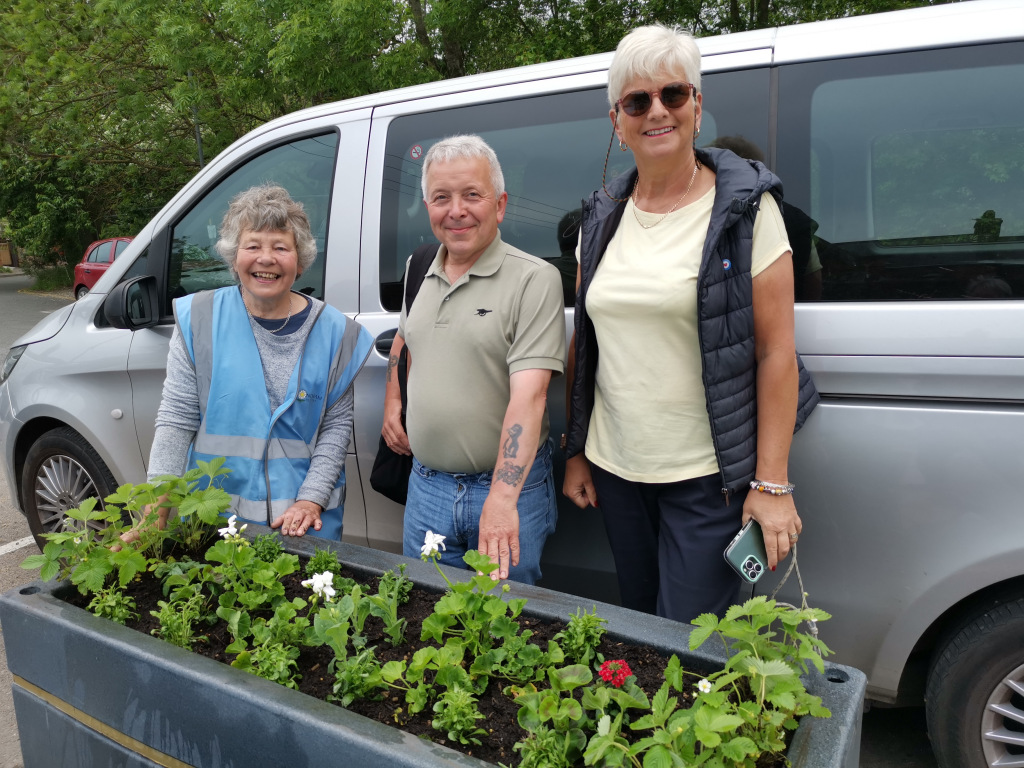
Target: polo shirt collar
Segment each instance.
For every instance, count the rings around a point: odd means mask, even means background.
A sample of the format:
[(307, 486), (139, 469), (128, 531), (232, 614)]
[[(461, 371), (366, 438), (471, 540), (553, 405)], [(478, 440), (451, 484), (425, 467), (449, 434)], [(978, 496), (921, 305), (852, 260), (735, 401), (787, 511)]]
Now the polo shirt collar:
[[(497, 272), (507, 253), (507, 246), (503, 241), (499, 230), (494, 239), (464, 276), (474, 276), (485, 277), (490, 276)], [(440, 276), (444, 275), (443, 263), (446, 253), (446, 247), (442, 244), (439, 248), (429, 272)]]

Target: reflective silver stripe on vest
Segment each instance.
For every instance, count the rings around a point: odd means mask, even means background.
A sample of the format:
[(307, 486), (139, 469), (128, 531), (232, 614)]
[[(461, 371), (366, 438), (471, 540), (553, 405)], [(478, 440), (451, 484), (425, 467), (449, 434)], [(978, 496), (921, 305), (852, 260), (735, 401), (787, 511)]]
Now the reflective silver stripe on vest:
[[(267, 517), (268, 503), (264, 501), (254, 501), (232, 494), (231, 499), (231, 512), (244, 519), (262, 524), (267, 524), (282, 514), (295, 503), (295, 499), (281, 499), (271, 501), (269, 505), (271, 517), (268, 522)], [(345, 490), (344, 486), (340, 488), (334, 488), (328, 501), (326, 509), (336, 509), (342, 506), (345, 496)]]
[(209, 455), (220, 456), (235, 456), (241, 458), (262, 461), (264, 457), (264, 449), (266, 446), (268, 459), (292, 459), (307, 460), (311, 458), (314, 446), (297, 439), (293, 440), (273, 438), (269, 442), (265, 439), (240, 436), (211, 435), (206, 432), (204, 420), (201, 424), (193, 444), (201, 447), (201, 452)]
[(200, 371), (213, 371), (212, 348), (212, 332), (214, 291), (203, 291), (193, 295), (190, 316), (190, 325), (200, 407), (204, 414), (209, 398), (211, 380), (209, 376), (199, 376)]
[[(328, 397), (332, 392), (353, 358), (359, 336), (359, 326), (355, 323), (347, 320), (342, 340), (332, 362), (331, 374), (327, 384), (327, 391)], [(331, 406), (335, 403), (330, 403), (327, 407)]]

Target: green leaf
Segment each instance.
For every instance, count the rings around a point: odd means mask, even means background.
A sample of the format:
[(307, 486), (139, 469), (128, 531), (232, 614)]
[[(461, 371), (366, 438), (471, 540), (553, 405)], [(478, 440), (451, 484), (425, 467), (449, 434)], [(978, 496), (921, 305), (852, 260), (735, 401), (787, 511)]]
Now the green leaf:
[(593, 674), (589, 668), (583, 665), (571, 665), (560, 668), (549, 670), (548, 677), (553, 689), (559, 691), (570, 691), (580, 686), (589, 684), (593, 679)]
[(718, 619), (714, 614), (706, 613), (699, 616), (690, 623), (699, 628), (691, 631), (689, 638), (689, 646), (691, 650), (694, 650), (703, 644), (718, 628)]
[(671, 752), (662, 745), (655, 745), (645, 753), (643, 760), (643, 768), (672, 768), (673, 761)]
[(727, 741), (723, 741), (720, 749), (725, 756), (738, 763), (743, 761), (749, 755), (755, 756), (758, 751), (756, 744), (749, 738), (740, 736)]
[(443, 642), (444, 632), (456, 622), (450, 615), (442, 615), (435, 612), (429, 616), (423, 621), (421, 631), (421, 640), (433, 640), (436, 642)]
[(388, 661), (382, 666), (381, 671), (382, 678), (389, 683), (394, 683), (403, 677), (406, 665), (405, 661), (396, 661)]

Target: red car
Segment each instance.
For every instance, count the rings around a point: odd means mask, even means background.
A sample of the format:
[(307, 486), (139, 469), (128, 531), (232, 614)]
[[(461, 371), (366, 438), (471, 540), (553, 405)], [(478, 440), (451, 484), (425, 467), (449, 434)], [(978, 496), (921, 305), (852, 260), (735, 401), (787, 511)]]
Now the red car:
[(81, 262), (76, 265), (74, 271), (74, 293), (77, 300), (88, 293), (114, 260), (125, 250), (133, 238), (129, 237), (105, 239), (91, 243), (87, 248)]

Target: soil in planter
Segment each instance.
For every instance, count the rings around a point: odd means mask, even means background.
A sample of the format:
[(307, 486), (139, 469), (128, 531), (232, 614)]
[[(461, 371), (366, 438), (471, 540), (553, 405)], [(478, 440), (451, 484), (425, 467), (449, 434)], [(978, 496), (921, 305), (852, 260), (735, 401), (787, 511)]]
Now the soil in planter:
[[(479, 710), (486, 717), (480, 722), (489, 734), (480, 745), (461, 745), (430, 726), (434, 714), (429, 706), (422, 712), (409, 716), (403, 691), (392, 691), (379, 701), (356, 700), (347, 709), (382, 723), (495, 764), (518, 765), (521, 759), (512, 746), (527, 735), (517, 722), (518, 706), (501, 692), (508, 681), (494, 680), (479, 698)], [(370, 615), (363, 627), (368, 647), (374, 647), (381, 665), (393, 660), (411, 659), (416, 650), (430, 643), (419, 641), (422, 621), (432, 614), (440, 593), (414, 587), (399, 614), (407, 620), (406, 642), (394, 648), (385, 637), (383, 621)], [(604, 659), (626, 660), (639, 685), (651, 699), (664, 682), (663, 671), (669, 658), (652, 648), (618, 641), (605, 635), (598, 649)], [(329, 647), (304, 648), (298, 660), (299, 691), (325, 701), (332, 692), (334, 680), (327, 668), (334, 656)], [(158, 601), (166, 599), (159, 582), (151, 573), (145, 573), (125, 591), (135, 600), (138, 617), (127, 624), (129, 628), (148, 634), (159, 628), (159, 621), (151, 612), (158, 611)], [(213, 626), (196, 628), (207, 639), (192, 646), (194, 652), (229, 665), (236, 656), (225, 651), (232, 640), (225, 623), (219, 620)], [(548, 641), (565, 628), (565, 622), (549, 622), (529, 617), (527, 604), (525, 613), (518, 618), (519, 625), (534, 632), (530, 640), (545, 649)], [(298, 572), (283, 579), (287, 599), (300, 597), (308, 601), (311, 591), (299, 583), (306, 577)], [(377, 577), (344, 568), (341, 574), (367, 586), (363, 593), (377, 593)], [(757, 764), (758, 768), (781, 768), (787, 764), (782, 755), (763, 755)], [(85, 609), (90, 599), (70, 590), (64, 597), (66, 601)], [(692, 693), (677, 695), (683, 708), (691, 704)], [(641, 738), (647, 733), (638, 731), (635, 738)]]

